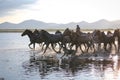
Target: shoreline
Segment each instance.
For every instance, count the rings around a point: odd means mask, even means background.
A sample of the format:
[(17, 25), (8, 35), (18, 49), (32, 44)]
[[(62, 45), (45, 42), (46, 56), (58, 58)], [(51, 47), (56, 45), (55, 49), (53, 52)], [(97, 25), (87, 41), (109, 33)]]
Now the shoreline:
[[(12, 33), (13, 32), (20, 33), (24, 31), (26, 29), (0, 29), (0, 33), (7, 33), (11, 32)], [(49, 31), (50, 31), (50, 32), (58, 30), (63, 31), (66, 29), (43, 29)], [(95, 29), (81, 29), (81, 31), (86, 31), (87, 32), (97, 30)], [(100, 29), (98, 30), (105, 31), (109, 31), (107, 30), (112, 31), (115, 29)], [(29, 29), (33, 31), (36, 29)], [(74, 30), (76, 29), (72, 29), (70, 30)], [(39, 28), (38, 30), (40, 30)]]

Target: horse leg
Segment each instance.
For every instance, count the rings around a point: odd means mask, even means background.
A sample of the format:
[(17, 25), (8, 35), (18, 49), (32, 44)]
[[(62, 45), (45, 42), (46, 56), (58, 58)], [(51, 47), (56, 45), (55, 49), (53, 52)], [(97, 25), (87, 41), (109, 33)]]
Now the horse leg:
[(104, 43), (104, 50), (107, 51), (106, 46), (107, 48), (107, 43)]
[(45, 43), (42, 45), (41, 51), (43, 51), (43, 50)]
[(61, 58), (65, 56), (65, 52), (61, 57)]
[(83, 43), (85, 50), (87, 49), (87, 45), (84, 43)]
[(102, 49), (101, 48), (101, 43), (98, 43), (98, 50)]
[(112, 43), (109, 43), (110, 47), (110, 51), (112, 48)]
[(35, 50), (35, 43), (33, 43), (33, 47)]
[(44, 54), (45, 53), (49, 45), (49, 42), (48, 44), (47, 42), (46, 47), (43, 53)]
[(118, 51), (119, 53), (120, 46), (120, 42), (118, 40)]
[(57, 53), (59, 52), (55, 50), (54, 45), (55, 44), (51, 43), (52, 49)]
[(95, 48), (95, 44), (93, 44), (94, 54), (96, 50)]
[(34, 49), (29, 46), (33, 43), (31, 43), (28, 45), (30, 49)]
[(75, 51), (77, 52), (78, 48), (78, 44), (76, 44), (75, 47), (76, 47)]
[(61, 52), (62, 46), (62, 44), (58, 43), (59, 45), (59, 52)]
[(113, 44), (115, 48), (116, 51), (117, 47), (114, 41)]
[(82, 52), (83, 54), (84, 52), (81, 47), (81, 46), (80, 44), (80, 49)]
[(74, 44), (72, 43), (70, 46), (70, 49), (71, 51)]
[(120, 48), (120, 43), (118, 46), (118, 53)]
[[(90, 47), (93, 52), (93, 53), (95, 52), (95, 44), (94, 43), (91, 44), (91, 47)], [(94, 50), (94, 51), (93, 50)]]
[(86, 51), (87, 53), (89, 49), (89, 48), (92, 46), (88, 43), (87, 45), (88, 47)]
[[(43, 51), (44, 47), (46, 43), (45, 42), (42, 46), (41, 51)], [(49, 48), (48, 46), (49, 50), (51, 50), (50, 46)]]

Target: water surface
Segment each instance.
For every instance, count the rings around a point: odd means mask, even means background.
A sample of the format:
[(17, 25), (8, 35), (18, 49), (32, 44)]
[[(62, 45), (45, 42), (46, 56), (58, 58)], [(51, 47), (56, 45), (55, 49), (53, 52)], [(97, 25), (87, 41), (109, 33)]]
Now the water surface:
[[(78, 65), (70, 67), (69, 63), (63, 66), (55, 65), (48, 65), (47, 63), (43, 62), (39, 63), (42, 65), (39, 65), (33, 62), (30, 62), (31, 56), (32, 55), (35, 53), (40, 53), (39, 50), (37, 51), (30, 50), (28, 47), (29, 42), (29, 38), (27, 36), (23, 37), (21, 37), (21, 33), (0, 33), (0, 78), (4, 78), (6, 80), (120, 80), (120, 65), (119, 67), (120, 62), (116, 63), (118, 64), (104, 63), (99, 63), (101, 64), (93, 62), (91, 63), (82, 63)], [(46, 66), (43, 66), (44, 65)]]

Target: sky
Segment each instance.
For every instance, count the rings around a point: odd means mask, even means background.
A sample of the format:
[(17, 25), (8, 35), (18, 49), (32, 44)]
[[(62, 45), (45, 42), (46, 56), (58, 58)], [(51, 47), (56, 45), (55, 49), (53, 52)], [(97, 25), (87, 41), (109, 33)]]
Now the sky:
[(41, 21), (49, 23), (61, 23), (78, 22), (84, 21), (89, 22), (94, 22), (101, 19), (105, 19), (110, 21), (119, 20), (120, 20), (120, 0), (0, 0), (0, 23), (6, 22), (19, 23), (25, 20), (27, 20), (32, 19)]

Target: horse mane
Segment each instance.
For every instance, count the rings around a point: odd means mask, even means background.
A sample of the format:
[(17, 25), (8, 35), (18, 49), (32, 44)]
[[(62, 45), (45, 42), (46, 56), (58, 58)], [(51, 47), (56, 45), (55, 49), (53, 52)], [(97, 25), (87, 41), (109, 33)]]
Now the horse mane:
[(46, 30), (41, 30), (42, 33), (46, 33), (49, 34)]
[(33, 33), (39, 33), (39, 30), (35, 29)]
[(49, 39), (51, 34), (49, 33), (45, 30), (41, 30), (41, 35), (45, 38), (43, 39), (47, 39), (45, 40)]
[(54, 33), (57, 34), (61, 34), (63, 33), (59, 30), (58, 30)]
[(23, 36), (27, 34), (32, 35), (33, 34), (31, 30), (27, 29), (20, 35)]
[(24, 30), (32, 33), (32, 31), (28, 29)]

